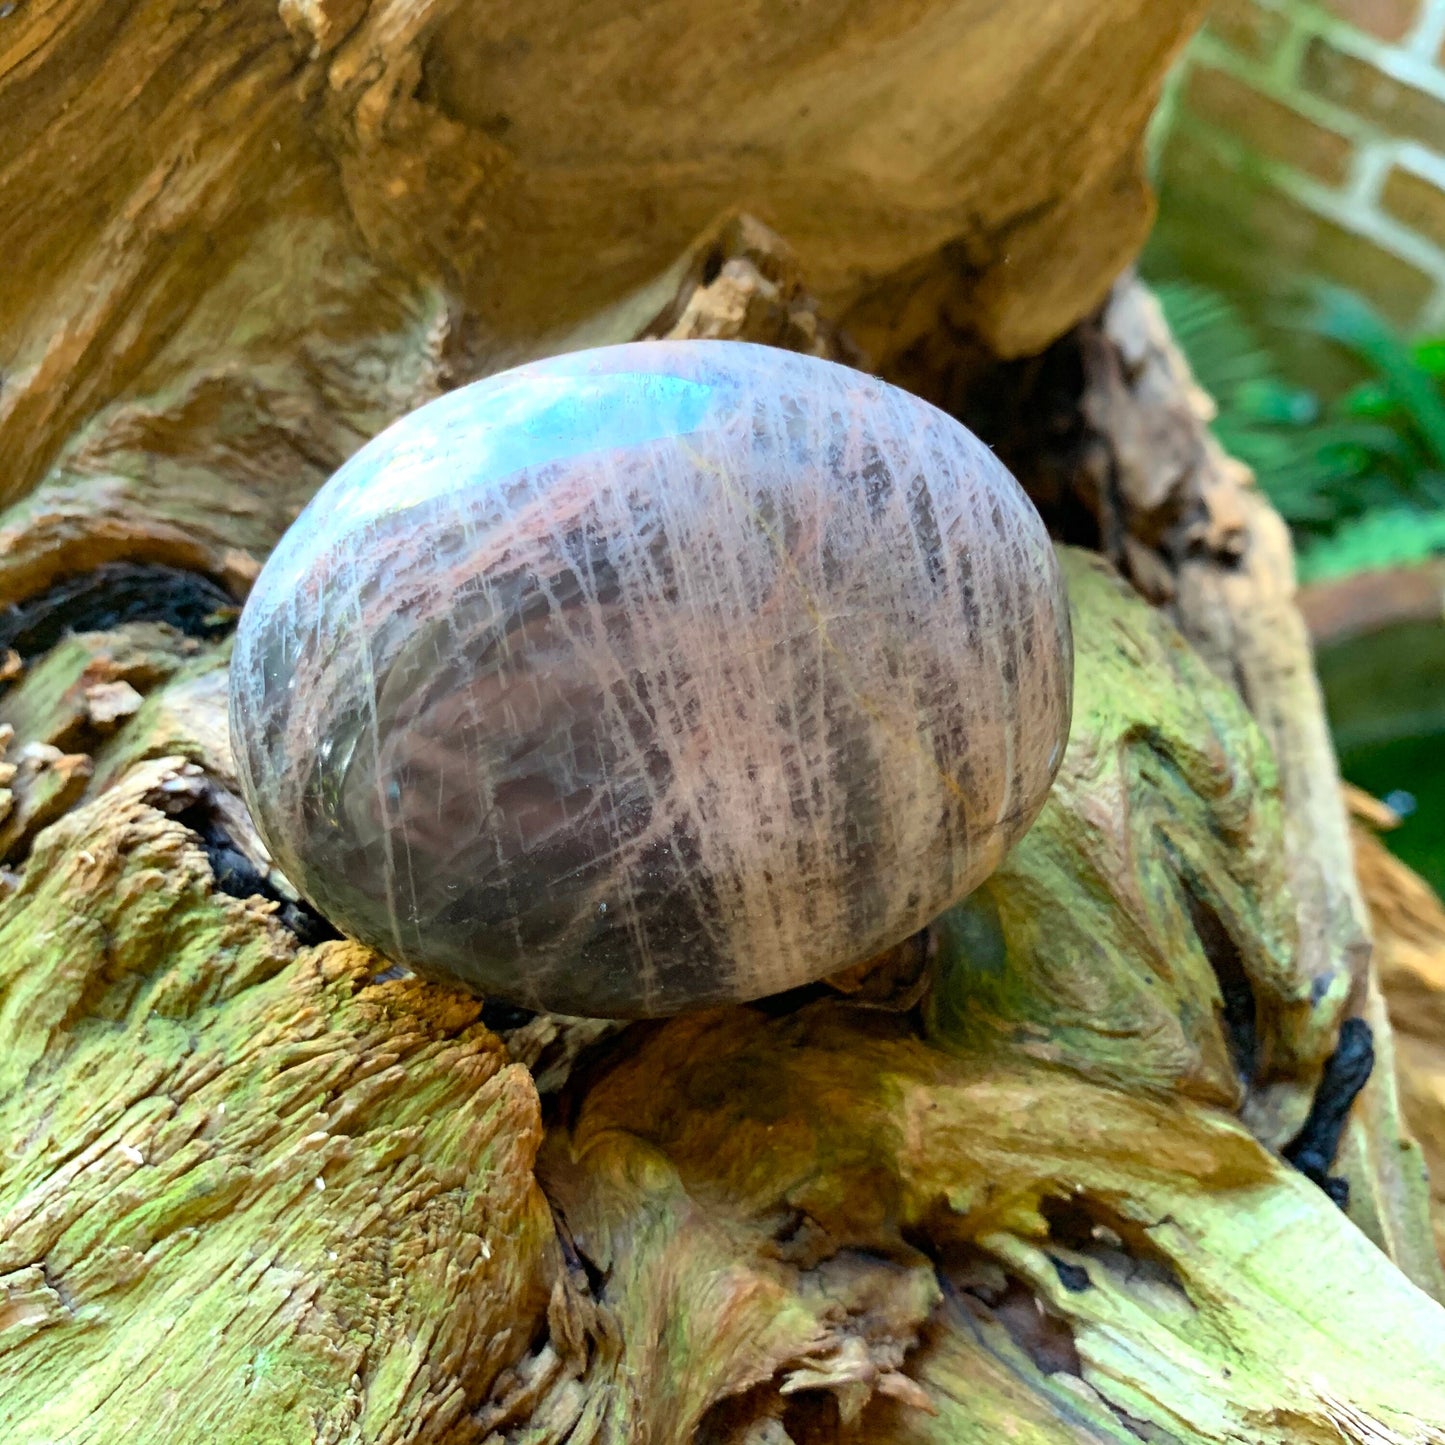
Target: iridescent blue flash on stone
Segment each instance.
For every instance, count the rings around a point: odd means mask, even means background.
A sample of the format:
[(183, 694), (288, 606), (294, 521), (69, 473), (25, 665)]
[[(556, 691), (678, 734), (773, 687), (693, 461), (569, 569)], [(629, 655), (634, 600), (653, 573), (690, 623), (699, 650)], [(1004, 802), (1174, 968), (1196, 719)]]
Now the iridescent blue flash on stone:
[(1072, 668), (1066, 604), (1046, 530), (1020, 487), (979, 440), (939, 410), (872, 377), (820, 360), (737, 342), (619, 345), (539, 362), (461, 389), (400, 420), (346, 463), (300, 517), (264, 569), (242, 618), (232, 669), (232, 732), (244, 787), (260, 830), (286, 875), (337, 926), (424, 973), (535, 1008), (590, 1015), (649, 1015), (770, 994), (849, 966), (909, 936), (978, 884), (1032, 821), (1048, 792), (1068, 730)]

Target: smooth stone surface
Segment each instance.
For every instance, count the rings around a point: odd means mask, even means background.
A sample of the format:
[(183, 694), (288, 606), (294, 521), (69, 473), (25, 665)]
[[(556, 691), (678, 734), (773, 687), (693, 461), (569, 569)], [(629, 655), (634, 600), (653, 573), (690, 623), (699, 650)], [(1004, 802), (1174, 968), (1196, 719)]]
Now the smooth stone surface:
[(318, 494), (267, 562), (242, 617), (232, 668), (232, 729), (244, 787), (261, 831), (287, 876), (340, 928), (426, 973), (530, 1006), (577, 1014), (639, 1016), (774, 993), (848, 966), (910, 935), (978, 884), (1035, 818), (1066, 742), (1073, 674), (1067, 610), (1053, 550), (1032, 504), (987, 448), (944, 413), (876, 379), (824, 361), (737, 342), (631, 344), (547, 360), (465, 387), (404, 418), (355, 455)]

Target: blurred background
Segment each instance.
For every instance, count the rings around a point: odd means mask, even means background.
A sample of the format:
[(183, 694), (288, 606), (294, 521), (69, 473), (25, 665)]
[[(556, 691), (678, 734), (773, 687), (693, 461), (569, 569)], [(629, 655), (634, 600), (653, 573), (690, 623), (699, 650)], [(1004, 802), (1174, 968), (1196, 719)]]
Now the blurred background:
[(1150, 132), (1150, 161), (1160, 199), (1160, 218), (1142, 264), (1200, 381), (1217, 401), (1216, 430), (1228, 450), (1248, 463), (1294, 531), (1305, 607), (1345, 777), (1388, 803), (1400, 820), (1386, 840), (1395, 852), (1445, 892), (1445, 0), (1217, 0), (1207, 24), (1176, 67)]

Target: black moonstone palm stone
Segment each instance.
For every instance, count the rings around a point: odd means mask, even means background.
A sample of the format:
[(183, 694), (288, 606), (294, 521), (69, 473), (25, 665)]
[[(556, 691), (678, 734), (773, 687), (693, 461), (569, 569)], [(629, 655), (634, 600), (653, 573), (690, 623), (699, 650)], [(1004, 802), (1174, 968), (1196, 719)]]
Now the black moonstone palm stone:
[(972, 434), (942, 412), (876, 379), (821, 360), (737, 342), (677, 342), (618, 346), (546, 360), (467, 386), (406, 416), (354, 456), (312, 501), (267, 563), (242, 616), (232, 668), (232, 733), (244, 788), (261, 832), (286, 875), (337, 927), (425, 974), (533, 1008), (588, 1015), (643, 1016), (774, 993), (851, 965), (908, 936), (979, 884), (1036, 816), (1056, 772), (1069, 726), (1072, 657), (1063, 587), (1043, 524), (1016, 481)]

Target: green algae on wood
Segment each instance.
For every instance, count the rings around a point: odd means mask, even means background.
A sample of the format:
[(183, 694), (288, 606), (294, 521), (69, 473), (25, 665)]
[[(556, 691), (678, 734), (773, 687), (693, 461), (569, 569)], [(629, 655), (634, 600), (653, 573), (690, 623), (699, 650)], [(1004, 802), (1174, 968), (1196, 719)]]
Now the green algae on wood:
[[(1445, 1421), (1445, 1316), (1317, 1190), (1218, 1108), (1182, 1097), (1152, 1098), (1032, 1059), (943, 1051), (912, 1035), (906, 1019), (826, 1000), (774, 1018), (757, 1009), (722, 1010), (670, 1020), (591, 1078), (567, 1125), (551, 1129), (538, 1169), (563, 1224), (597, 1272), (611, 1331), (584, 1381), (596, 1415), (584, 1438), (617, 1442), (723, 1439), (739, 1396), (795, 1434), (754, 1437), (897, 1445), (1009, 1439), (1049, 1445), (1146, 1439), (1274, 1444), (1436, 1440)], [(663, 1328), (708, 1340), (669, 1362), (654, 1349)]]
[(984, 1055), (1024, 1053), (1133, 1089), (1174, 1090), (1236, 1108), (1247, 1083), (1272, 1076), (1307, 1074), (1328, 1054), (1339, 1012), (1311, 1006), (1311, 980), (1298, 976), (1293, 904), (1283, 875), (1283, 821), (1278, 776), (1267, 744), (1237, 695), (1215, 677), (1161, 613), (1149, 607), (1098, 558), (1063, 551), (1076, 642), (1075, 709), (1070, 741), (1052, 796), (1035, 825), (985, 885), (938, 924), (944, 963), (930, 1010), (933, 1035), (950, 1046)]
[(0, 1379), (0, 1439), (11, 1440), (242, 1442), (439, 1439), (484, 1398), (501, 1371), (525, 1355), (544, 1318), (557, 1249), (549, 1212), (530, 1170), (542, 1130), (532, 1081), (478, 1021), (478, 1002), (410, 980), (373, 981), (381, 961), (350, 943), (300, 950), (263, 905), (216, 895), (198, 838), (167, 814), (203, 802), (206, 786), (193, 766), (150, 761), (41, 835), (21, 885), (0, 917)]
[(132, 622), (107, 631), (70, 634), (41, 657), (0, 699), (0, 723), (11, 724), (20, 742), (40, 741), (70, 751), (91, 751), (136, 712), (143, 695), (171, 676), (201, 651), (202, 644), (164, 623)]
[[(909, 1016), (838, 1002), (719, 1010), (617, 1035), (565, 1085), (544, 1143), (535, 1091), (464, 997), (406, 979), (376, 980), (382, 961), (348, 943), (300, 950), (263, 903), (217, 897), (198, 838), (175, 817), (225, 798), (193, 762), (148, 759), (147, 722), (201, 750), (223, 693), (199, 658), (107, 744), (105, 792), (40, 835), (19, 892), (0, 905), (0, 1028), (14, 1045), (0, 1060), (0, 1376), (22, 1382), (0, 1398), (0, 1434), (105, 1442), (145, 1421), (147, 1445), (188, 1442), (199, 1427), (220, 1442), (493, 1440), (498, 1445), (628, 1445), (778, 1439), (771, 1426), (858, 1442), (1136, 1440), (1142, 1428), (1186, 1442), (1428, 1438), (1445, 1424), (1445, 1316), (1317, 1190), (1285, 1166), (1228, 1113), (1229, 1055), (1212, 1011), (1213, 1041), (1176, 1023), (1172, 1053), (1147, 1029), (1054, 1056), (1034, 1044), (1059, 995), (1039, 938), (968, 1049), (943, 1033), (958, 977), (946, 978), (931, 1040), (915, 1036)], [(1268, 899), (1276, 800), (1258, 734), (1165, 626), (1093, 561), (1067, 556), (1079, 636), (1123, 639), (1076, 727), (1074, 745), (1098, 764), (1075, 779), (1077, 805), (1100, 833), (1125, 799), (1145, 843), (1196, 817), (1201, 861), (1264, 939), (1248, 966), (1262, 996), (1290, 998), (1288, 933)], [(1141, 891), (1080, 833), (1048, 878), (1117, 890), (1124, 1000), (1167, 963), (1191, 982), (1174, 997), (1210, 999), (1208, 950), (1167, 954), (1181, 936), (1177, 897)], [(1169, 699), (1219, 720), (1184, 764), (1120, 769), (1120, 714), (1144, 714), (1123, 737), (1155, 729)], [(193, 1408), (172, 1426), (154, 1404), (179, 1390)], [(1160, 1062), (1212, 1058), (1216, 1073)], [(1206, 738), (1230, 738), (1222, 763)]]
[[(1033, 1057), (1130, 1090), (1178, 1093), (1243, 1112), (1251, 1129), (1268, 1143), (1281, 1147), (1301, 1124), (1319, 1070), (1332, 1047), (1345, 1000), (1307, 972), (1296, 929), (1279, 776), (1268, 743), (1236, 694), (1182, 639), (1164, 615), (1148, 606), (1097, 557), (1064, 549), (1076, 650), (1074, 722), (1054, 792), (1035, 825), (984, 887), (938, 922), (939, 983), (928, 1004), (930, 1033), (941, 1046), (984, 1057)], [(1430, 1239), (1421, 1155), (1401, 1123), (1382, 1012), (1370, 995), (1365, 1001), (1380, 1035), (1380, 1075), (1368, 1086), (1345, 1136), (1336, 1168), (1351, 1186), (1351, 1219), (1437, 1299), (1445, 1290)]]

